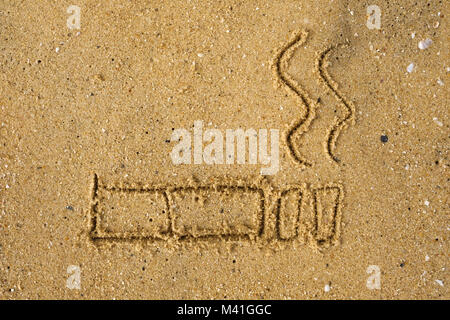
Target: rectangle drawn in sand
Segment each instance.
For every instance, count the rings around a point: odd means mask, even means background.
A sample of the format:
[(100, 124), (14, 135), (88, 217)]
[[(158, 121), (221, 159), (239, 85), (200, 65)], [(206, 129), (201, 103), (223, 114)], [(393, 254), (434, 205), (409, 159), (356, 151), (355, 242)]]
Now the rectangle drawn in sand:
[(313, 193), (315, 214), (315, 236), (316, 240), (319, 244), (322, 243), (333, 242), (339, 235), (340, 218), (341, 219), (339, 204), (341, 201), (341, 190), (336, 187), (330, 187), (328, 188), (321, 188), (315, 189)]
[(184, 188), (172, 192), (172, 210), (174, 221), (174, 232), (181, 237), (185, 236), (200, 237), (216, 236), (227, 237), (258, 236), (262, 231), (263, 200), (262, 191), (255, 189), (241, 187), (220, 187), (216, 189), (209, 187), (202, 187), (197, 189), (191, 188), (186, 189)]
[(302, 193), (301, 189), (293, 188), (283, 192), (279, 201), (279, 216), (277, 222), (277, 232), (281, 240), (288, 240), (296, 238), (298, 235), (298, 229), (300, 221), (301, 204), (302, 198)]
[(129, 192), (122, 190), (112, 190), (101, 188), (98, 192), (99, 203), (97, 208), (99, 217), (98, 228), (108, 235), (138, 235), (142, 237), (150, 237), (155, 238), (160, 237), (168, 232), (170, 228), (167, 199), (164, 193), (160, 191), (134, 192)]

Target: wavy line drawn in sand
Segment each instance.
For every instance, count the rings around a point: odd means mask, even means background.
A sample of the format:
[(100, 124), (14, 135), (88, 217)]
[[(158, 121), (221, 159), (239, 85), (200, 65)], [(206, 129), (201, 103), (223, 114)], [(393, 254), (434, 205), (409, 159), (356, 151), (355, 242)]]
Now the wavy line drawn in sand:
[(190, 184), (179, 186), (133, 187), (106, 185), (100, 182), (97, 175), (94, 176), (90, 217), (89, 236), (93, 243), (97, 244), (164, 241), (168, 243), (199, 242), (210, 244), (226, 241), (249, 242), (261, 243), (265, 245), (277, 243), (290, 243), (294, 242), (311, 245), (318, 248), (326, 248), (339, 242), (341, 218), (341, 209), (343, 201), (343, 187), (337, 183), (324, 186), (297, 185), (278, 190), (261, 183), (250, 184), (233, 181), (208, 185)]
[[(305, 115), (301, 118), (295, 121), (290, 127), (286, 135), (286, 140), (289, 152), (296, 163), (307, 167), (313, 165), (302, 157), (292, 141), (295, 134), (301, 135), (306, 133), (315, 117), (315, 111), (317, 106), (296, 80), (295, 80), (285, 71), (288, 67), (289, 60), (291, 59), (296, 49), (305, 43), (308, 36), (308, 31), (301, 30), (288, 42), (279, 50), (272, 64), (273, 72), (278, 86), (282, 85), (292, 94), (298, 98), (305, 107)], [(331, 77), (326, 69), (324, 62), (330, 53), (339, 46), (331, 46), (321, 53), (316, 61), (316, 68), (318, 72), (320, 80), (331, 90), (338, 101), (347, 112), (343, 120), (336, 118), (332, 126), (328, 131), (327, 138), (325, 145), (326, 152), (331, 159), (337, 163), (340, 161), (334, 154), (338, 137), (341, 131), (350, 123), (354, 124), (354, 119), (355, 109), (352, 103), (346, 100), (343, 95), (338, 89), (338, 85)]]
[(292, 94), (301, 101), (305, 109), (305, 115), (301, 118), (293, 122), (286, 135), (286, 141), (290, 154), (295, 162), (306, 167), (310, 167), (312, 164), (301, 156), (299, 151), (294, 147), (293, 139), (295, 134), (302, 135), (308, 130), (311, 123), (315, 116), (316, 104), (310, 99), (308, 94), (304, 91), (297, 81), (295, 80), (285, 71), (288, 67), (289, 60), (291, 59), (296, 49), (305, 43), (308, 35), (306, 31), (302, 30), (294, 35), (293, 38), (280, 48), (272, 64), (273, 73), (276, 81), (275, 84), (278, 86), (284, 86), (290, 94)]
[(346, 113), (343, 119), (335, 118), (334, 122), (328, 132), (326, 143), (326, 151), (330, 158), (338, 164), (339, 160), (335, 154), (336, 143), (340, 133), (344, 129), (350, 124), (354, 125), (355, 119), (354, 117), (355, 113), (355, 108), (353, 104), (345, 98), (338, 88), (338, 84), (332, 79), (324, 65), (327, 58), (337, 47), (346, 45), (342, 44), (341, 45), (328, 47), (325, 51), (321, 53), (319, 58), (316, 61), (316, 68), (322, 82), (331, 90), (338, 101), (346, 112)]

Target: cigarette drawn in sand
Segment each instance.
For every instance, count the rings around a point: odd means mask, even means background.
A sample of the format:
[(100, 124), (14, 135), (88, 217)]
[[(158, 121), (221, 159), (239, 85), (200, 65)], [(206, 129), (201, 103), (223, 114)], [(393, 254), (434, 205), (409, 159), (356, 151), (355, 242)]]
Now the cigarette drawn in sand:
[(248, 241), (258, 243), (298, 242), (319, 247), (327, 247), (334, 244), (339, 240), (343, 189), (340, 184), (331, 184), (323, 186), (309, 186), (305, 184), (287, 187), (281, 190), (275, 189), (264, 180), (253, 183), (232, 180), (226, 181), (222, 178), (211, 184), (204, 185), (193, 182), (180, 186), (169, 185), (141, 186), (108, 185), (102, 182), (95, 173), (92, 188), (92, 200), (90, 214), (89, 238), (96, 244), (119, 242), (155, 242), (162, 241), (176, 243), (198, 241), (209, 243), (216, 243), (222, 241)]
[[(162, 241), (174, 243), (201, 241), (208, 243), (215, 243), (219, 241), (247, 241), (266, 244), (289, 242), (307, 243), (320, 248), (327, 247), (339, 243), (343, 197), (343, 186), (339, 183), (332, 183), (322, 186), (313, 186), (304, 184), (279, 188), (272, 186), (264, 179), (254, 183), (244, 182), (234, 179), (210, 179), (211, 183), (201, 184), (193, 182), (182, 185), (145, 185), (125, 186), (116, 184), (110, 185), (103, 183), (94, 173), (89, 233), (90, 239), (96, 244), (120, 242), (155, 242)], [(276, 80), (298, 99), (305, 109), (304, 117), (294, 121), (286, 135), (286, 140), (289, 151), (295, 162), (307, 168), (313, 165), (298, 152), (298, 146), (293, 143), (294, 136), (306, 133), (315, 117), (316, 104), (294, 79), (285, 71), (295, 50), (305, 42), (308, 34), (302, 30), (280, 49), (272, 65)], [(315, 67), (320, 79), (333, 93), (346, 112), (343, 119), (336, 118), (328, 132), (325, 151), (333, 161), (340, 162), (333, 152), (340, 132), (354, 117), (354, 107), (342, 95), (326, 70), (326, 59), (335, 46), (330, 46), (317, 58)]]
[[(296, 119), (290, 127), (286, 135), (286, 141), (290, 154), (295, 162), (305, 167), (309, 167), (313, 164), (307, 160), (301, 155), (294, 141), (295, 136), (299, 136), (306, 133), (315, 117), (316, 103), (312, 100), (308, 94), (292, 76), (285, 71), (295, 51), (305, 43), (308, 36), (308, 31), (301, 30), (293, 36), (291, 40), (281, 47), (272, 64), (272, 67), (277, 86), (283, 85), (305, 108), (304, 116), (300, 119)], [(326, 85), (331, 90), (341, 106), (345, 109), (346, 113), (343, 119), (335, 118), (334, 122), (328, 132), (327, 140), (325, 144), (325, 150), (329, 157), (337, 163), (340, 160), (335, 156), (334, 152), (337, 140), (341, 130), (354, 121), (354, 107), (351, 102), (345, 99), (343, 95), (338, 89), (338, 85), (330, 76), (326, 69), (326, 60), (329, 54), (339, 46), (329, 46), (316, 60), (315, 66), (320, 77), (320, 81)]]

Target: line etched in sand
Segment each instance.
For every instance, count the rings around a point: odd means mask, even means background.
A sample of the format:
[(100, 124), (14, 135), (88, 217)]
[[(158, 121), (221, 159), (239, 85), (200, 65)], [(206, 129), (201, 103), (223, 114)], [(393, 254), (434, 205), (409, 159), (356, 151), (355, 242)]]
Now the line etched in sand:
[(327, 70), (324, 65), (324, 63), (333, 50), (335, 50), (337, 46), (330, 46), (323, 52), (321, 54), (319, 58), (316, 62), (316, 67), (321, 80), (333, 93), (336, 98), (343, 107), (346, 113), (343, 119), (336, 118), (334, 123), (329, 130), (327, 139), (326, 144), (326, 150), (331, 159), (337, 163), (340, 161), (335, 154), (336, 143), (339, 135), (342, 129), (346, 128), (349, 123), (354, 124), (355, 107), (351, 102), (346, 100), (343, 95), (338, 89), (338, 85), (330, 76)]
[(286, 135), (286, 142), (291, 155), (295, 162), (303, 166), (309, 167), (313, 164), (303, 158), (295, 147), (293, 141), (295, 134), (304, 134), (308, 129), (312, 121), (315, 117), (315, 113), (316, 105), (309, 97), (296, 80), (293, 79), (285, 70), (287, 69), (289, 61), (297, 48), (305, 43), (308, 35), (306, 31), (303, 30), (294, 35), (294, 36), (291, 40), (281, 47), (272, 64), (273, 71), (277, 84), (284, 86), (287, 90), (301, 101), (305, 108), (305, 115), (301, 118), (295, 121), (290, 127)]
[[(343, 193), (341, 185), (331, 185), (323, 187), (311, 188), (304, 186), (294, 186), (278, 191), (273, 188), (265, 188), (254, 185), (245, 185), (241, 183), (175, 186), (148, 188), (120, 187), (103, 185), (95, 174), (93, 186), (89, 234), (92, 242), (132, 242), (137, 240), (146, 241), (204, 241), (213, 243), (221, 240), (242, 241), (274, 240), (285, 242), (297, 241), (302, 243), (313, 242), (321, 248), (336, 244), (340, 234), (341, 209), (343, 198)], [(275, 222), (267, 226), (267, 220)]]

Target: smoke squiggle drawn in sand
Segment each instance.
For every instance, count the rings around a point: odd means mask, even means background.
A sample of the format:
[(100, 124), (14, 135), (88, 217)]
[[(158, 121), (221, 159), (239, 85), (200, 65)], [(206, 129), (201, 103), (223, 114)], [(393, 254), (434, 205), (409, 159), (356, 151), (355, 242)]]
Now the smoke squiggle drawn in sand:
[(300, 46), (304, 44), (308, 35), (306, 31), (303, 30), (298, 33), (287, 43), (282, 47), (276, 56), (272, 65), (277, 85), (282, 85), (287, 89), (289, 93), (293, 94), (300, 99), (305, 108), (305, 114), (302, 118), (295, 121), (291, 126), (286, 135), (286, 142), (293, 160), (301, 165), (308, 167), (312, 165), (311, 163), (303, 158), (295, 147), (293, 141), (295, 134), (302, 134), (306, 132), (315, 116), (315, 112), (316, 106), (305, 91), (301, 87), (287, 72), (283, 71), (287, 69), (288, 63), (296, 49)]
[(339, 162), (339, 160), (334, 153), (336, 145), (336, 142), (341, 131), (343, 129), (347, 127), (349, 123), (354, 124), (355, 108), (352, 103), (346, 100), (343, 95), (338, 89), (338, 84), (331, 78), (324, 65), (325, 62), (330, 53), (338, 47), (336, 46), (331, 46), (324, 51), (316, 62), (316, 67), (322, 81), (333, 93), (336, 98), (346, 111), (346, 114), (343, 119), (335, 118), (335, 121), (329, 131), (326, 143), (326, 147), (327, 153), (334, 162)]
[[(306, 31), (303, 30), (294, 35), (294, 37), (281, 48), (275, 57), (272, 66), (277, 85), (283, 85), (289, 92), (300, 99), (305, 108), (305, 115), (301, 118), (295, 121), (290, 127), (286, 135), (286, 142), (291, 155), (295, 162), (309, 168), (312, 164), (301, 156), (293, 141), (295, 135), (301, 135), (307, 132), (315, 116), (316, 105), (298, 83), (285, 71), (288, 67), (288, 63), (296, 49), (305, 43), (308, 35)], [(336, 143), (341, 130), (347, 126), (349, 122), (354, 123), (354, 119), (355, 109), (351, 102), (347, 101), (338, 89), (338, 85), (330, 76), (326, 69), (325, 64), (326, 59), (329, 55), (338, 46), (331, 46), (321, 53), (316, 62), (316, 69), (319, 75), (320, 80), (331, 90), (336, 98), (346, 111), (346, 116), (342, 119), (336, 118), (327, 135), (327, 139), (325, 145), (326, 152), (333, 161), (340, 162), (334, 153), (336, 147)]]

